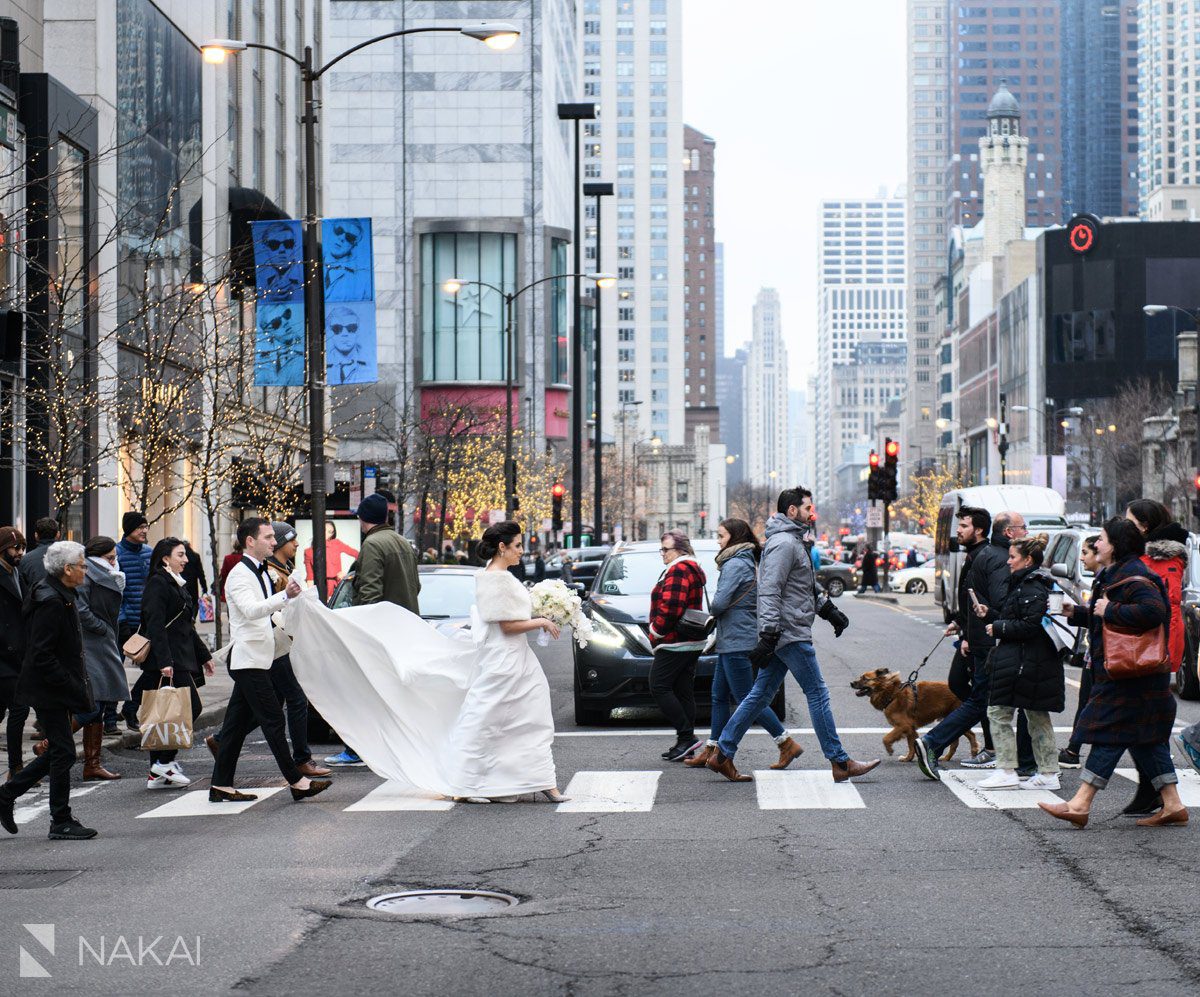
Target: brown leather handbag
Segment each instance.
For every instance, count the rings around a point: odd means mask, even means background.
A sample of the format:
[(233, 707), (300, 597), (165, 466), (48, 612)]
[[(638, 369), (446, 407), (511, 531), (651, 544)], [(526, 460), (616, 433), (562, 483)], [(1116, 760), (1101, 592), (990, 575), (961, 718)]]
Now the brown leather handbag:
[[(1111, 679), (1129, 679), (1162, 673), (1169, 673), (1171, 668), (1167, 627), (1164, 623), (1142, 633), (1104, 622), (1103, 626), (1104, 668)], [(1116, 583), (1105, 590), (1105, 596), (1114, 589), (1128, 582), (1139, 582), (1153, 586), (1148, 579), (1136, 576)]]

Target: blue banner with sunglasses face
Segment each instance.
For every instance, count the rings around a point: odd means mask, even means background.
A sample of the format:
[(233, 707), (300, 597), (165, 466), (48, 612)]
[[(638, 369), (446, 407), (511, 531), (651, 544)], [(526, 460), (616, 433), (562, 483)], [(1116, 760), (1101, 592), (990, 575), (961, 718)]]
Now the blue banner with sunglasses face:
[(327, 382), (331, 385), (374, 383), (378, 380), (371, 222), (370, 218), (335, 218), (322, 220), (322, 267), (325, 319)]
[(302, 223), (294, 219), (251, 222), (256, 284), (256, 320), (254, 382), (256, 386), (303, 386), (305, 382), (305, 324), (303, 246)]

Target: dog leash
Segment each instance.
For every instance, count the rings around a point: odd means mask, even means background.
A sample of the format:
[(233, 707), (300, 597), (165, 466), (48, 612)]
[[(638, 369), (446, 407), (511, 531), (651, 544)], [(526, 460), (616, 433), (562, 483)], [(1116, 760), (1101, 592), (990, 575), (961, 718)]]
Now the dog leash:
[(910, 674), (906, 682), (902, 685), (901, 690), (905, 687), (911, 688), (914, 696), (914, 703), (918, 700), (919, 696), (917, 688), (917, 683), (920, 671), (924, 668), (934, 653), (947, 636), (944, 631), (934, 646), (917, 667)]

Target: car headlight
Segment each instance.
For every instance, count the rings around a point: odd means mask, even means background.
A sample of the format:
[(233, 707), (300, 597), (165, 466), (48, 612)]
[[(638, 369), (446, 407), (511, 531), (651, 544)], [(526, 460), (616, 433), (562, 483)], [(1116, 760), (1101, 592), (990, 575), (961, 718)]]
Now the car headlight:
[(603, 646), (614, 647), (622, 646), (625, 642), (623, 635), (608, 621), (600, 613), (592, 612), (591, 617), (593, 632), (590, 640)]

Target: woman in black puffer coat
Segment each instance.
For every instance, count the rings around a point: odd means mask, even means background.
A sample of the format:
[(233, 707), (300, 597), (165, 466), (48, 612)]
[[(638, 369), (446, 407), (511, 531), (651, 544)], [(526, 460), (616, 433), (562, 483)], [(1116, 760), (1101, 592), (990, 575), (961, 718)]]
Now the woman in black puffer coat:
[(1045, 533), (1012, 541), (1008, 555), (1009, 577), (1008, 592), (997, 619), (987, 627), (987, 633), (998, 641), (989, 657), (990, 687), (988, 715), (997, 752), (996, 771), (979, 784), (982, 789), (1018, 789), (1021, 785), (1017, 775), (1017, 743), (1013, 728), (1014, 715), (1019, 708), (1025, 712), (1038, 772), (1023, 784), (1032, 789), (1058, 790), (1059, 761), (1050, 713), (1064, 710), (1064, 668), (1050, 637), (1041, 626), (1053, 580), (1040, 570), (1048, 538)]

